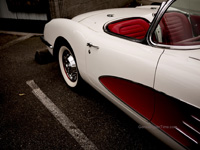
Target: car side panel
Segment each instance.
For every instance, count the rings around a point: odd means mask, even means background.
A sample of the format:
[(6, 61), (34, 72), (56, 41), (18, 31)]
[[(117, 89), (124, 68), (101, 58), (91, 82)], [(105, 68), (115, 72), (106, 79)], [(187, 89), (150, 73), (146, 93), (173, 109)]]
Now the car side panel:
[[(94, 37), (88, 41), (94, 45), (99, 47), (99, 49), (92, 47), (88, 47), (88, 51), (86, 55), (87, 71), (89, 76), (90, 82), (95, 88), (102, 91), (106, 94), (110, 93), (112, 89), (105, 88), (105, 84), (110, 80), (106, 80), (103, 85), (99, 80), (100, 77), (105, 76), (109, 76), (117, 78), (121, 78), (115, 82), (122, 82), (126, 84), (122, 87), (126, 89), (122, 95), (130, 94), (128, 98), (123, 98), (119, 97), (120, 93), (116, 92), (112, 93), (122, 101), (127, 104), (133, 109), (137, 111), (147, 119), (151, 119), (154, 109), (154, 99), (152, 94), (149, 94), (149, 97), (136, 97), (133, 93), (127, 92), (135, 89), (134, 83), (138, 83), (145, 86), (153, 89), (154, 80), (154, 76), (158, 60), (163, 51), (162, 49), (155, 48), (142, 44), (109, 35), (103, 37), (105, 38), (97, 39), (101, 36), (100, 34), (96, 40)], [(140, 94), (145, 92), (144, 88), (140, 88), (144, 90), (139, 91)], [(119, 83), (117, 88), (122, 88)], [(115, 84), (113, 80), (111, 84)], [(132, 84), (134, 86), (128, 86)]]
[(156, 73), (155, 88), (156, 90), (164, 93), (168, 95), (176, 98), (182, 101), (195, 107), (200, 108), (200, 100), (199, 102), (200, 93), (200, 50), (165, 50), (159, 62), (158, 68)]
[(185, 146), (192, 149), (199, 149), (200, 147), (199, 143), (200, 135), (200, 108), (200, 58), (200, 50), (181, 51), (171, 50), (166, 50), (163, 54), (160, 60), (156, 73), (155, 88), (158, 92), (156, 94), (155, 113), (151, 122), (171, 136), (173, 138), (181, 143)]

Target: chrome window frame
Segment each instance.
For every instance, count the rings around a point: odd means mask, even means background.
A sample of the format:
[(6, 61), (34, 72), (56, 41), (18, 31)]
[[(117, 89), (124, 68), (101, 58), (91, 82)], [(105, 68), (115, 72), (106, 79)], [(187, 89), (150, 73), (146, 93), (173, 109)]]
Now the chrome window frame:
[(155, 30), (157, 26), (160, 22), (160, 21), (167, 10), (176, 0), (168, 0), (167, 2), (163, 2), (160, 7), (153, 21), (152, 20), (152, 25), (151, 25), (149, 30), (147, 34), (147, 38), (146, 39), (148, 44), (154, 47), (158, 47), (166, 49), (181, 50), (189, 50), (200, 49), (200, 45), (192, 45), (192, 46), (190, 45), (186, 46), (188, 45), (183, 46), (171, 45), (160, 44), (153, 42), (153, 35)]

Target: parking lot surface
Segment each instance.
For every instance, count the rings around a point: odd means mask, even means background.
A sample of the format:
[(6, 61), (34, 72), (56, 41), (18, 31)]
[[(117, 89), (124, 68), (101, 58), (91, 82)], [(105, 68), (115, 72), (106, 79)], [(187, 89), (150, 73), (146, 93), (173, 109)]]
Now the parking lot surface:
[(81, 91), (76, 92), (69, 89), (65, 84), (56, 61), (51, 61), (43, 65), (39, 64), (35, 60), (35, 55), (36, 51), (41, 51), (45, 50), (45, 46), (40, 40), (39, 35), (29, 34), (15, 34), (1, 33), (0, 36), (0, 84), (0, 146), (2, 150), (13, 149), (43, 150), (58, 149), (72, 150), (87, 149), (112, 150), (152, 149), (170, 149), (167, 146), (150, 134), (144, 129), (139, 128), (139, 125), (97, 92), (85, 83)]

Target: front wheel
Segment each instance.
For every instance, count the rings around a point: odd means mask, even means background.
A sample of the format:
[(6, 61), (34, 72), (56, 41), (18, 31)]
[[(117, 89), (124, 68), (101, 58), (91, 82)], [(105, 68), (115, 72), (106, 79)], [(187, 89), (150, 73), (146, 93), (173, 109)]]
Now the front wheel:
[(59, 50), (58, 57), (60, 69), (63, 77), (65, 81), (70, 88), (76, 88), (78, 87), (80, 78), (77, 65), (75, 57), (72, 51), (73, 50), (71, 50), (65, 46), (61, 46)]

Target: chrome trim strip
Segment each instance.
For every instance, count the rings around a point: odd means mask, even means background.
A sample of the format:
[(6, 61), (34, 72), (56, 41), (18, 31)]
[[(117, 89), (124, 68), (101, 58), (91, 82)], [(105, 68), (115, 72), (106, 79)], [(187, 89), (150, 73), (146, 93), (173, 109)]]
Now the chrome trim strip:
[(178, 128), (175, 128), (178, 132), (182, 134), (186, 137), (192, 141), (196, 144), (198, 144), (198, 142), (192, 138), (184, 132)]
[(192, 50), (199, 49), (200, 47), (200, 46), (197, 45), (193, 46), (188, 46), (190, 45), (186, 46), (188, 45), (182, 46), (180, 46), (176, 45), (178, 46), (174, 45), (170, 45), (158, 44), (154, 43), (151, 39), (150, 42), (151, 40), (151, 45), (156, 46), (154, 47), (159, 47), (168, 49), (179, 50)]
[(199, 119), (193, 115), (191, 115), (192, 118), (199, 122), (200, 122), (200, 119)]
[(53, 46), (44, 39), (44, 36), (41, 36), (40, 38), (43, 43), (48, 47), (51, 49), (53, 49)]
[(184, 121), (182, 121), (183, 124), (197, 133), (200, 134), (200, 132), (198, 131), (190, 125)]

